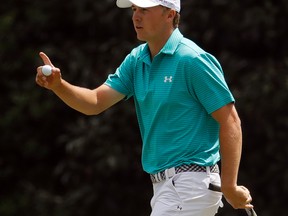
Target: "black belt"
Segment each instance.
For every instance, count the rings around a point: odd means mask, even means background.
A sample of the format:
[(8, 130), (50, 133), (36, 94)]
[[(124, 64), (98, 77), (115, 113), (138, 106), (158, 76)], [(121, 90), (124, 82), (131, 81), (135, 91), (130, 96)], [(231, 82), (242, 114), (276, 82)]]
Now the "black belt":
[[(166, 172), (169, 178), (178, 173), (187, 172), (207, 172), (207, 170), (206, 166), (201, 166), (194, 164), (190, 164), (192, 165), (183, 165), (169, 169), (165, 170), (155, 174), (150, 174), (150, 176), (152, 183), (155, 183), (160, 182), (166, 180)], [(212, 173), (219, 173), (219, 168), (217, 164), (214, 165), (210, 166), (209, 166), (211, 174)]]

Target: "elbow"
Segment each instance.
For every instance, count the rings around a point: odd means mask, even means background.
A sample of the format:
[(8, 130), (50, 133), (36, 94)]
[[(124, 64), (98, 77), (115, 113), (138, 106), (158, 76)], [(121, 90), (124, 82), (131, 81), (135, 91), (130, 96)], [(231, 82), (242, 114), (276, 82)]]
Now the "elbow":
[(237, 125), (240, 129), (241, 127), (241, 120), (237, 113), (237, 112), (233, 114), (235, 115), (232, 115), (232, 120), (236, 126)]
[(241, 120), (238, 115), (234, 115), (234, 117), (233, 115), (231, 120), (233, 121), (231, 122), (238, 126), (241, 127)]
[(101, 112), (90, 111), (86, 111), (81, 113), (87, 116), (95, 116), (100, 114)]
[(87, 110), (80, 112), (87, 116), (95, 116), (100, 114), (104, 111), (103, 110), (97, 109), (90, 109), (92, 110)]
[(88, 112), (83, 112), (81, 113), (87, 116), (95, 116), (99, 114)]

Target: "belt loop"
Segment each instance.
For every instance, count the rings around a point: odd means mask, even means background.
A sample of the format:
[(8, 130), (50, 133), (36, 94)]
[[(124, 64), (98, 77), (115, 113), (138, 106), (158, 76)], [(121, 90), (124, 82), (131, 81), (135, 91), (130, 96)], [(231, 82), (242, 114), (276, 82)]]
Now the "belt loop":
[(168, 180), (174, 176), (176, 172), (175, 173), (175, 169), (173, 166), (172, 168), (166, 169), (165, 172), (165, 176), (166, 180)]
[(211, 174), (210, 167), (208, 166), (206, 166), (206, 172), (208, 177), (210, 177), (210, 172)]

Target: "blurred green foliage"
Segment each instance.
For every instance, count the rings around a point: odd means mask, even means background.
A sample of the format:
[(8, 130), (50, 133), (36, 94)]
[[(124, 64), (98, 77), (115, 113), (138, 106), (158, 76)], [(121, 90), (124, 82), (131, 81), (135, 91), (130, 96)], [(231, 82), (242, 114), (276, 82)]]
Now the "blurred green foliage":
[[(150, 209), (149, 203), (152, 192), (149, 176), (141, 170), (141, 141), (132, 100), (122, 102), (99, 116), (87, 117), (67, 107), (52, 93), (37, 86), (34, 80), (37, 67), (42, 64), (38, 56), (39, 51), (45, 51), (57, 67), (61, 68), (63, 77), (72, 83), (90, 88), (94, 88), (104, 82), (108, 74), (113, 72), (132, 48), (139, 44), (135, 37), (129, 9), (123, 10), (117, 8), (114, 0), (97, 1), (81, 0), (44, 1), (40, 0), (13, 0), (0, 3), (0, 71), (1, 75), (0, 108), (1, 112), (0, 127), (0, 216), (28, 215), (33, 216), (135, 215), (140, 216), (149, 215)], [(259, 215), (286, 215), (285, 200), (279, 197), (286, 197), (288, 192), (288, 176), (287, 161), (288, 149), (287, 140), (288, 118), (287, 110), (288, 88), (288, 56), (287, 23), (288, 2), (283, 0), (274, 1), (270, 0), (214, 0), (208, 1), (182, 0), (181, 27), (182, 33), (216, 56), (222, 64), (227, 81), (235, 96), (243, 128), (243, 154), (239, 176), (239, 183), (249, 187), (254, 198), (253, 202)], [(227, 203), (218, 215), (243, 215), (242, 210), (235, 211)]]

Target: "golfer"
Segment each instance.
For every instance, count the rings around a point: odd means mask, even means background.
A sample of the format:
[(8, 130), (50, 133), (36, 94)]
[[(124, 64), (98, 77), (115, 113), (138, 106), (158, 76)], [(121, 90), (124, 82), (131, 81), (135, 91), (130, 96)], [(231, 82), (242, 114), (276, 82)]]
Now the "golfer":
[[(241, 154), (242, 138), (240, 120), (236, 111), (233, 96), (225, 81), (222, 69), (217, 59), (202, 49), (193, 42), (182, 35), (178, 27), (180, 16), (180, 0), (117, 0), (116, 5), (121, 8), (131, 8), (133, 13), (132, 18), (137, 37), (143, 44), (133, 49), (114, 73), (109, 75), (105, 83), (94, 89), (89, 89), (76, 86), (69, 83), (62, 78), (59, 68), (55, 67), (44, 53), (39, 53), (44, 63), (52, 66), (52, 74), (46, 78), (41, 71), (42, 66), (37, 68), (36, 82), (41, 86), (51, 90), (68, 105), (74, 109), (88, 115), (97, 115), (120, 101), (134, 97), (137, 116), (143, 142), (142, 157), (143, 169), (150, 175), (154, 193), (151, 202), (152, 211), (150, 216), (210, 216), (215, 215), (222, 204), (222, 194), (234, 208), (253, 208), (250, 203), (252, 199), (248, 189), (237, 184), (238, 172)], [(221, 179), (218, 165), (221, 157)]]

